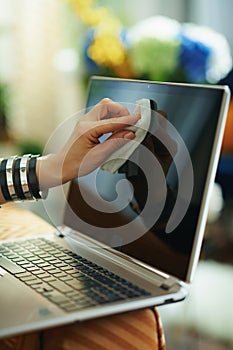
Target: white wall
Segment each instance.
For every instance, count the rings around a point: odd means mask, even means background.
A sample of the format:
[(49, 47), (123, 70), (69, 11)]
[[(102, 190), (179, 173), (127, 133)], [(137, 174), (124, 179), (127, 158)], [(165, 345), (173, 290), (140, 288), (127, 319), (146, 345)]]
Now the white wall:
[(105, 2), (108, 3), (114, 8), (116, 12), (124, 17), (124, 12), (126, 17), (130, 17), (129, 20), (132, 23), (139, 20), (150, 16), (157, 15), (163, 15), (171, 17), (181, 21), (185, 19), (187, 3), (188, 4), (190, 0), (126, 0), (110, 0)]

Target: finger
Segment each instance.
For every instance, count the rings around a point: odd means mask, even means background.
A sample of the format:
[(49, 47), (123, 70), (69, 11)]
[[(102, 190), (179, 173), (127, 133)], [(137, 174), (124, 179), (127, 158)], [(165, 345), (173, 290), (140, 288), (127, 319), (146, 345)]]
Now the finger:
[(100, 136), (104, 134), (111, 133), (135, 124), (137, 123), (137, 121), (141, 118), (140, 114), (133, 114), (131, 115), (126, 116), (119, 118), (112, 118), (110, 122), (110, 120), (105, 120), (100, 123), (100, 122), (92, 129), (89, 131), (93, 134), (92, 135), (98, 138)]
[(118, 131), (112, 134), (107, 140), (112, 140), (121, 138), (127, 140), (133, 140), (135, 137), (135, 132), (131, 130), (121, 130), (119, 131)]
[(109, 157), (114, 151), (120, 148), (126, 144), (128, 142), (134, 138), (134, 133), (130, 131), (125, 130), (121, 130), (116, 134), (111, 136), (103, 142), (102, 143), (98, 143), (95, 147), (91, 148), (90, 150), (83, 159), (80, 165), (79, 170), (79, 176), (82, 176), (87, 174), (103, 164)]
[(167, 113), (166, 112), (162, 110), (158, 110), (157, 113), (158, 113), (164, 117), (167, 118)]
[(97, 146), (99, 154), (102, 154), (102, 161), (105, 161), (113, 152), (117, 150), (123, 146), (128, 142), (129, 142), (135, 138), (135, 136), (134, 132), (125, 130), (121, 130), (108, 138), (102, 143)]
[(129, 112), (127, 108), (121, 104), (113, 101), (110, 99), (106, 98), (102, 100), (89, 111), (86, 116), (88, 120), (93, 120), (100, 121), (98, 120), (108, 119), (112, 117), (119, 117), (124, 116), (129, 114)]

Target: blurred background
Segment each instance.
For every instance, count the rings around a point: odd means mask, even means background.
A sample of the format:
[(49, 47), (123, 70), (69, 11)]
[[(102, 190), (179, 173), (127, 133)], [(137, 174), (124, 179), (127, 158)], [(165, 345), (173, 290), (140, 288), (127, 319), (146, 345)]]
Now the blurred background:
[[(28, 153), (41, 154), (45, 145), (55, 128), (68, 117), (84, 108), (88, 78), (93, 74), (142, 79), (210, 84), (228, 84), (232, 90), (233, 84), (232, 62), (233, 42), (232, 20), (233, 6), (232, 0), (104, 0), (20, 0), (0, 0), (0, 156)], [(232, 183), (233, 175), (233, 114), (231, 102), (211, 205), (201, 259), (198, 268), (197, 274), (188, 299), (184, 302), (159, 308), (166, 335), (168, 349), (203, 349), (220, 350), (233, 348), (233, 191)], [(39, 203), (31, 209), (46, 218)]]

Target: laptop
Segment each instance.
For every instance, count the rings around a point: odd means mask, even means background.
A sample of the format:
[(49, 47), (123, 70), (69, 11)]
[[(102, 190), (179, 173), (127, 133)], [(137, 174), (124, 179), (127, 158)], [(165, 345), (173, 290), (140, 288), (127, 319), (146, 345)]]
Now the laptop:
[(181, 301), (187, 296), (199, 257), (208, 211), (208, 204), (219, 158), (230, 96), (228, 86), (197, 85), (129, 80), (95, 76), (90, 79), (86, 108), (89, 109), (103, 98), (107, 97), (123, 104), (133, 113), (138, 100), (145, 99), (151, 103), (151, 116), (150, 125), (143, 141), (123, 164), (113, 174), (101, 167), (84, 177), (72, 180), (67, 191), (62, 222), (54, 231), (40, 238), (35, 231), (30, 238), (0, 242), (0, 336), (4, 337), (17, 334), (99, 317)]

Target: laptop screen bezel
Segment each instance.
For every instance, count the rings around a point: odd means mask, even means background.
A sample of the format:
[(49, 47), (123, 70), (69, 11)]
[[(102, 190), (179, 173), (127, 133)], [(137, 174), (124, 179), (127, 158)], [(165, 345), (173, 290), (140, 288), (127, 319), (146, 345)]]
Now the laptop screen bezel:
[[(230, 92), (228, 86), (199, 85), (195, 84), (156, 82), (149, 81), (113, 78), (98, 76), (94, 76), (90, 79), (88, 91), (90, 92), (93, 82), (97, 81), (103, 81), (122, 82), (131, 82), (138, 85), (140, 88), (140, 84), (148, 84), (148, 90), (152, 84), (159, 84), (165, 86), (183, 87), (185, 88), (191, 87), (200, 89), (219, 90), (222, 94), (222, 99), (220, 108), (218, 121), (209, 164), (209, 167), (205, 183), (203, 196), (202, 198), (199, 215), (197, 222), (194, 239), (188, 264), (187, 273), (185, 277), (184, 282), (188, 283), (192, 281), (199, 257), (203, 239), (208, 211), (208, 207), (210, 199), (211, 192), (214, 182), (216, 172), (221, 149), (222, 142), (230, 97)], [(143, 266), (147, 266), (151, 270), (153, 267), (142, 261)], [(131, 256), (121, 252), (121, 256), (124, 255), (131, 258)], [(140, 263), (139, 259), (132, 257), (132, 260), (137, 261)], [(110, 248), (108, 249), (117, 253), (114, 249)], [(87, 96), (87, 107), (89, 104)]]

